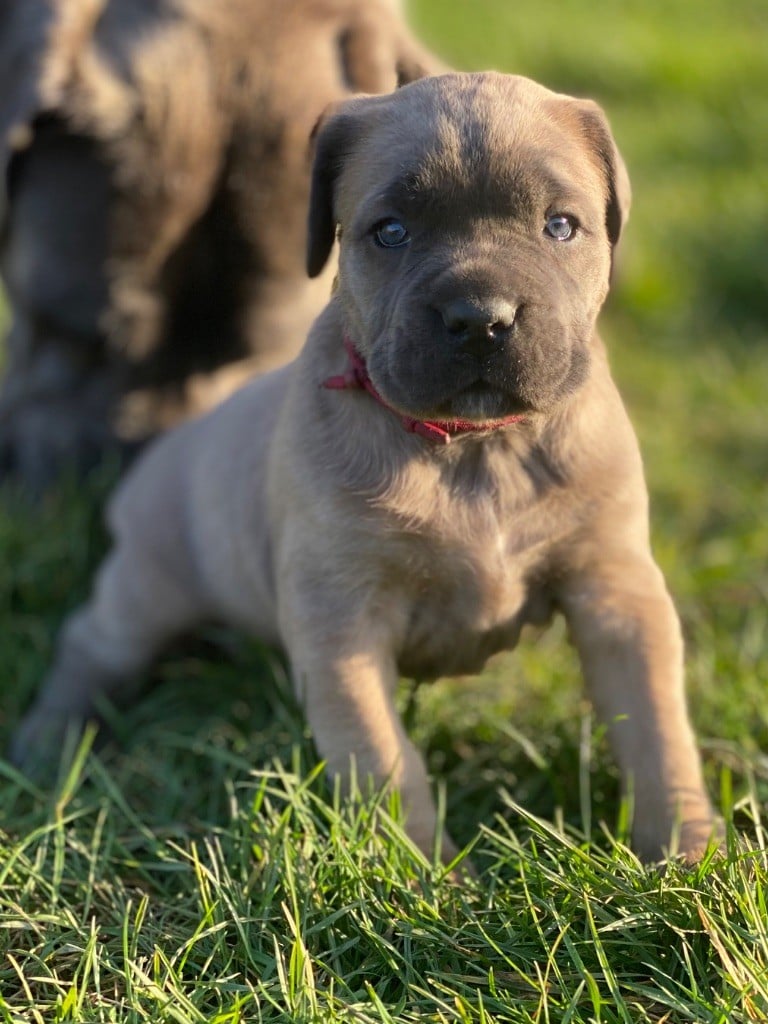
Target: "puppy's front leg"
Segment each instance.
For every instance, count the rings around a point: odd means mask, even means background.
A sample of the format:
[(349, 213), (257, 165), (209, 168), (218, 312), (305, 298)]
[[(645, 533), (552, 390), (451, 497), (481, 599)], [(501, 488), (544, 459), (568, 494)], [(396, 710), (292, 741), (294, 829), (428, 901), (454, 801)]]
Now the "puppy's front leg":
[[(406, 826), (409, 836), (428, 857), (433, 855), (437, 818), (424, 763), (420, 754), (408, 738), (394, 704), (394, 693), (398, 678), (394, 658), (376, 632), (358, 621), (355, 629), (327, 632), (327, 622), (316, 628), (304, 626), (298, 635), (294, 633), (289, 644), (292, 671), (297, 694), (312, 729), (318, 753), (326, 760), (329, 773), (340, 778), (348, 787), (353, 760), (359, 781), (370, 779), (378, 786), (386, 783), (399, 790), (406, 816)], [(456, 854), (456, 846), (444, 835), (441, 847), (442, 858), (447, 861)]]
[(660, 572), (650, 556), (621, 553), (612, 558), (604, 553), (599, 565), (581, 571), (566, 582), (559, 596), (580, 656), (587, 686), (598, 713), (607, 726), (626, 790), (632, 791), (634, 807), (633, 846), (644, 859), (655, 860), (665, 855), (678, 828), (677, 852), (690, 861), (701, 857), (716, 829), (713, 814), (704, 786), (700, 761), (686, 708), (683, 673), (683, 647), (678, 619)]

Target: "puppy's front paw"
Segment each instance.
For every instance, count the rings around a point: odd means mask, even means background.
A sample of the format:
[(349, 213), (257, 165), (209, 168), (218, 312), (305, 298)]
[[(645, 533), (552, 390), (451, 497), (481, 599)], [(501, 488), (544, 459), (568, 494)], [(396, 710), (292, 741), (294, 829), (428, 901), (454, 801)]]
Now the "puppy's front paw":
[(647, 863), (657, 863), (664, 860), (678, 860), (687, 865), (695, 865), (711, 850), (720, 846), (724, 838), (723, 822), (710, 813), (697, 818), (691, 818), (667, 830), (647, 834), (635, 833), (633, 837), (633, 847), (642, 860)]
[(686, 822), (681, 826), (678, 840), (676, 853), (686, 865), (693, 865), (702, 860), (704, 856), (714, 848), (719, 849), (723, 845), (725, 838), (725, 830), (723, 820), (714, 816), (707, 819)]

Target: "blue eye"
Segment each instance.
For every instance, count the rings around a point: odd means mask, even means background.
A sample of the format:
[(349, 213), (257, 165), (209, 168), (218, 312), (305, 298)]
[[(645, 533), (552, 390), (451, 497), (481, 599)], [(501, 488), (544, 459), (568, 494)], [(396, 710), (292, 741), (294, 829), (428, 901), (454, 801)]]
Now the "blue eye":
[(576, 230), (577, 225), (575, 219), (566, 215), (557, 214), (548, 217), (545, 227), (545, 233), (557, 241), (567, 241), (572, 237)]
[(402, 246), (406, 244), (411, 240), (407, 230), (403, 224), (394, 218), (388, 218), (375, 225), (374, 230), (375, 241), (381, 246), (387, 248), (393, 248)]

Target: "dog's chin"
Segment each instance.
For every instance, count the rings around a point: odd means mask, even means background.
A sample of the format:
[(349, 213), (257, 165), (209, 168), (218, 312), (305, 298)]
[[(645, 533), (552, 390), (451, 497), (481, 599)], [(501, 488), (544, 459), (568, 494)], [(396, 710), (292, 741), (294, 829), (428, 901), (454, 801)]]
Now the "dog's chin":
[(509, 392), (484, 382), (478, 381), (458, 392), (440, 404), (435, 417), (444, 420), (463, 420), (480, 424), (503, 419), (510, 416), (523, 414), (529, 411), (531, 407)]

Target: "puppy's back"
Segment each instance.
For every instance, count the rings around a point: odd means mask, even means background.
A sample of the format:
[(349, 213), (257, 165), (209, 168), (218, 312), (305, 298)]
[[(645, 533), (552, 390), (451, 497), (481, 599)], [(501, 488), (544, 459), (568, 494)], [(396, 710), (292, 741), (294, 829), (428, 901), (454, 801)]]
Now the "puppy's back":
[(156, 559), (196, 591), (203, 617), (228, 619), (259, 633), (267, 642), (278, 643), (268, 552), (267, 478), (270, 443), (292, 370), (290, 365), (251, 382), (207, 415), (178, 427), (153, 443), (120, 484), (108, 507), (107, 520), (116, 544), (136, 546)]

